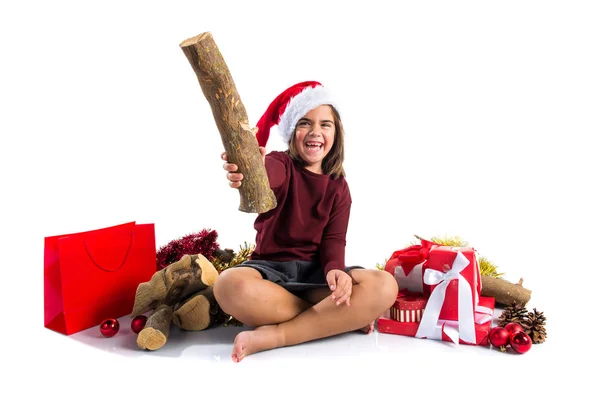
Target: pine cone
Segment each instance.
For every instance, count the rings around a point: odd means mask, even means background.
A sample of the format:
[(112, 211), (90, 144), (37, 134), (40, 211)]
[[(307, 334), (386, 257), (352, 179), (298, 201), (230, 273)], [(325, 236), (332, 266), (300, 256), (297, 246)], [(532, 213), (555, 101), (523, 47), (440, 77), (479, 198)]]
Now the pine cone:
[(522, 324), (525, 331), (531, 338), (534, 344), (539, 344), (545, 342), (546, 338), (546, 331), (545, 329), (546, 319), (543, 312), (538, 312), (534, 307), (533, 312), (528, 313), (527, 317)]
[(512, 303), (511, 306), (507, 307), (502, 313), (498, 319), (498, 326), (502, 326), (502, 327), (511, 322), (515, 322), (522, 325), (528, 316), (528, 311), (522, 304)]

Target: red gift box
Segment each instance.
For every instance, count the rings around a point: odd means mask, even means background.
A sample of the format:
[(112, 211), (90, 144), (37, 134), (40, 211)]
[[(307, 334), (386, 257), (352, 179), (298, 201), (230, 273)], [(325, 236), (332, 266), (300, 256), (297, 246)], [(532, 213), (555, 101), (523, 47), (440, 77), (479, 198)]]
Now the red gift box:
[(400, 322), (420, 322), (427, 302), (427, 298), (421, 294), (413, 293), (409, 293), (404, 291), (400, 291), (395, 302), (390, 309), (390, 318)]
[[(422, 293), (426, 296), (434, 295), (431, 304), (429, 315), (437, 315), (434, 320), (438, 319), (459, 321), (459, 311), (466, 312), (473, 311), (477, 303), (481, 289), (480, 269), (475, 249), (468, 247), (453, 247), (437, 244), (427, 240), (421, 239), (421, 245), (413, 245), (404, 249), (394, 252), (386, 264), (385, 270), (394, 276), (401, 291)], [(469, 296), (470, 303), (467, 299), (467, 291)], [(435, 293), (436, 288), (440, 288)]]
[[(475, 339), (474, 343), (463, 340), (458, 332), (458, 321), (441, 320), (437, 321), (436, 330), (433, 335), (426, 338), (468, 345), (480, 345), (485, 346), (489, 345), (488, 336), (492, 322), (493, 311), (495, 304), (495, 299), (492, 297), (485, 297), (481, 296), (479, 300), (479, 304), (474, 315)], [(386, 316), (381, 316), (377, 321), (378, 332), (415, 337), (421, 323), (403, 322), (399, 322)]]
[[(434, 298), (442, 299), (443, 303), (439, 312), (439, 319), (455, 321), (459, 320), (459, 312), (461, 304), (471, 310), (477, 305), (481, 288), (480, 270), (475, 249), (468, 247), (453, 247), (436, 245), (430, 249), (423, 275), (425, 286), (424, 293)], [(468, 288), (470, 303), (461, 300), (461, 296), (465, 300)], [(443, 288), (436, 292), (437, 287)]]

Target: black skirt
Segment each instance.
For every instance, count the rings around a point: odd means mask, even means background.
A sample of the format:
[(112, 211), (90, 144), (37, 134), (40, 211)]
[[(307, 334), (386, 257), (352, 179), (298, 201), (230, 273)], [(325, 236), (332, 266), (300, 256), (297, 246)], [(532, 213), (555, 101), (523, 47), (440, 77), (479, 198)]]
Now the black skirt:
[[(261, 260), (248, 260), (233, 267), (248, 267), (256, 269), (262, 275), (263, 279), (271, 281), (281, 286), (285, 289), (293, 293), (301, 292), (307, 290), (324, 287), (328, 287), (322, 267), (319, 263), (308, 261), (294, 261), (280, 262)], [(358, 265), (344, 268), (346, 273), (353, 269), (364, 269)]]

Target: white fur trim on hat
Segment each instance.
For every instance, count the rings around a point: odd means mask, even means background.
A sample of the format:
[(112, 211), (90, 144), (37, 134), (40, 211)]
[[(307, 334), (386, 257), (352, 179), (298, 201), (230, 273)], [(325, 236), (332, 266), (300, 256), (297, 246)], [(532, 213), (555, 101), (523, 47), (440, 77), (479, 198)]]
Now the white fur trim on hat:
[(279, 127), (280, 133), (285, 143), (288, 144), (299, 120), (303, 117), (310, 111), (321, 105), (328, 104), (334, 106), (339, 111), (337, 107), (336, 102), (329, 91), (324, 87), (319, 85), (315, 87), (308, 87), (291, 99), (279, 121)]

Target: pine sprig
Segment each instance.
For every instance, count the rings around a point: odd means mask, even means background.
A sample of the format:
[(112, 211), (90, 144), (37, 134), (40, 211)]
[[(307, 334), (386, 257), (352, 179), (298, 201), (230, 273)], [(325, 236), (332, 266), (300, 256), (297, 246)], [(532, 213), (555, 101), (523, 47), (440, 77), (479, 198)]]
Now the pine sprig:
[(385, 270), (385, 266), (389, 258), (385, 258), (382, 262), (378, 263), (376, 263), (376, 268), (379, 270)]
[(468, 247), (468, 242), (457, 236), (451, 237), (446, 236), (442, 237), (432, 237), (431, 242), (446, 246), (457, 247)]
[(249, 259), (251, 255), (255, 248), (255, 245), (249, 244), (245, 241), (244, 245), (240, 245), (240, 249), (234, 256), (230, 261), (226, 261), (219, 257), (213, 259), (212, 262), (213, 265), (217, 270), (220, 273), (226, 269), (230, 268), (243, 262)]
[(478, 258), (480, 269), (481, 276), (482, 275), (488, 276), (496, 278), (500, 278), (505, 274), (503, 273), (498, 273), (497, 270), (497, 266), (493, 264), (490, 260), (483, 256), (481, 256)]

